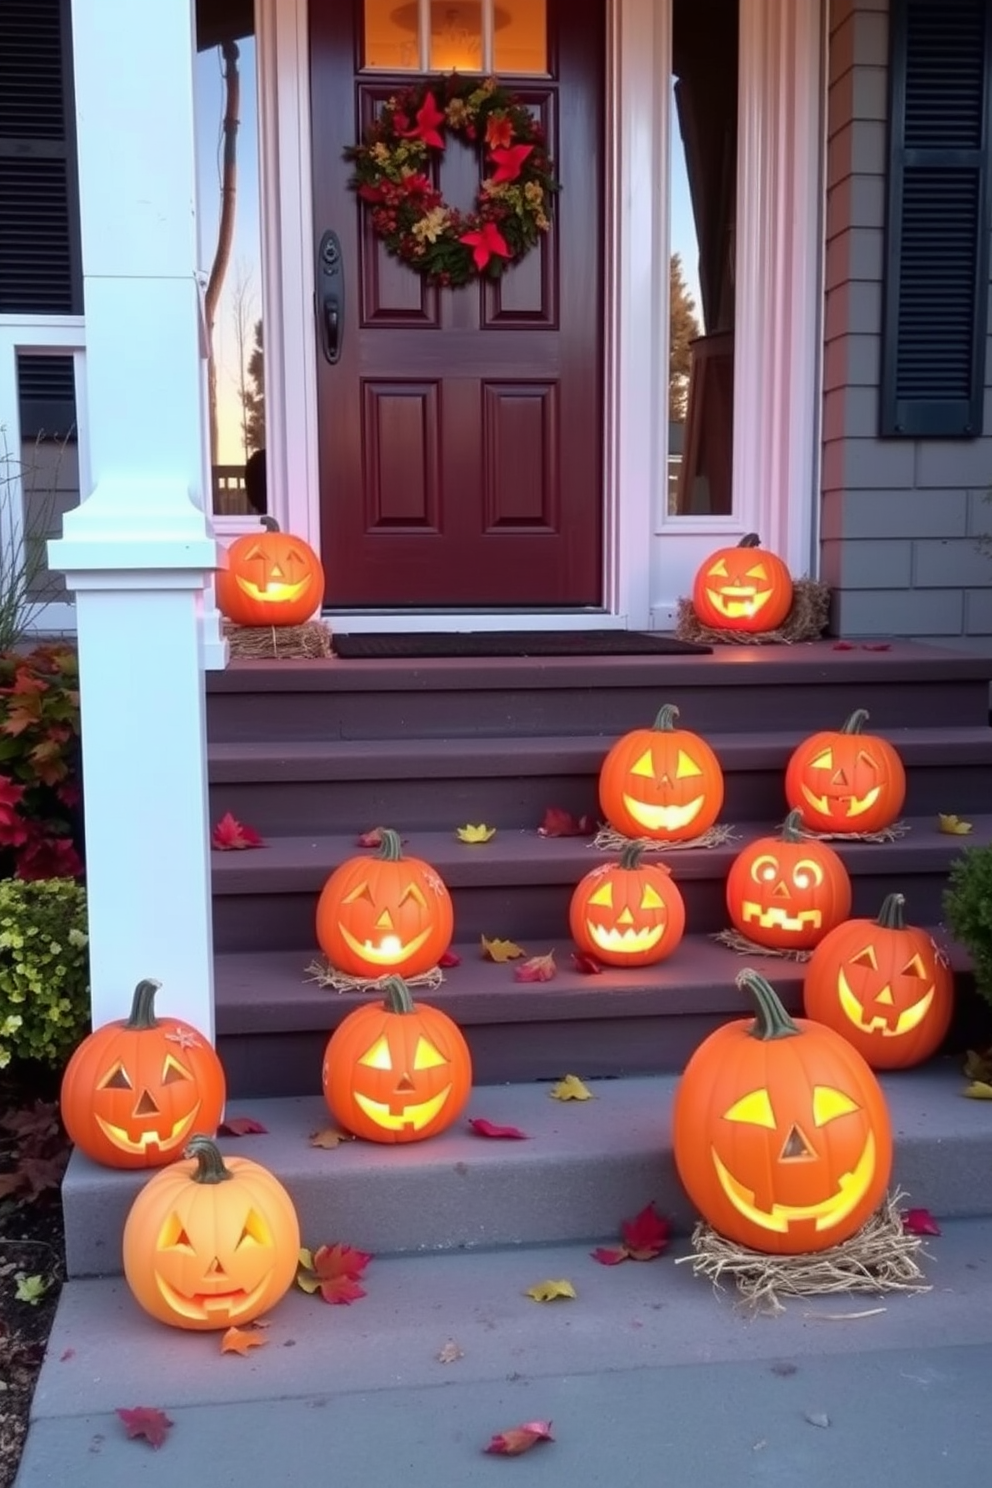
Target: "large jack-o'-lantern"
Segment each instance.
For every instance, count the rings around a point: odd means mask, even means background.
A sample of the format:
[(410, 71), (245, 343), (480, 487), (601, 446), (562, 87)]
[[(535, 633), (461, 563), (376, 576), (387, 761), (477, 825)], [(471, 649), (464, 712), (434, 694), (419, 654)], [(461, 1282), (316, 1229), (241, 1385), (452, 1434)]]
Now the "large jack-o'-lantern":
[(798, 1254), (826, 1249), (852, 1236), (880, 1205), (888, 1185), (892, 1160), (891, 1122), (880, 1085), (862, 1056), (834, 1030), (804, 1019), (791, 1020), (768, 981), (748, 967), (736, 980), (754, 996), (757, 1017), (724, 1023), (699, 1046), (688, 1063), (676, 1093), (673, 1116), (673, 1155), (684, 1187), (706, 1221), (718, 1232), (743, 1246), (774, 1254)]
[(449, 892), (436, 870), (421, 859), (403, 856), (399, 834), (386, 828), (376, 857), (352, 857), (337, 867), (325, 883), (318, 902), (316, 920), (317, 940), (331, 965), (348, 975), (377, 979), (391, 973), (412, 977), (432, 969), (449, 946), (453, 931), (453, 908)]
[(702, 834), (716, 821), (723, 803), (724, 785), (721, 767), (713, 749), (697, 734), (674, 726), (680, 710), (674, 705), (666, 704), (660, 709), (653, 728), (636, 729), (621, 737), (607, 753), (600, 770), (599, 795), (601, 807), (612, 827), (628, 837), (682, 842)]
[(309, 620), (323, 603), (324, 577), (321, 562), (312, 548), (301, 538), (281, 532), (273, 518), (263, 517), (264, 532), (243, 535), (232, 543), (228, 550), (228, 567), (216, 573), (216, 599), (218, 608), (225, 617), (238, 625), (259, 627), (298, 625)]
[(801, 834), (802, 812), (795, 810), (788, 814), (779, 837), (762, 837), (744, 846), (731, 865), (726, 884), (726, 900), (731, 919), (738, 931), (756, 944), (782, 950), (805, 950), (814, 946), (850, 913), (852, 894), (850, 879), (842, 858), (827, 844)]
[(630, 842), (623, 848), (619, 861), (601, 864), (585, 875), (573, 891), (570, 907), (570, 931), (580, 949), (608, 965), (635, 967), (657, 963), (669, 956), (681, 941), (685, 926), (685, 904), (667, 865), (645, 860), (643, 843)]
[(953, 974), (945, 958), (940, 955), (927, 929), (904, 924), (904, 895), (896, 893), (886, 896), (877, 920), (852, 919), (832, 930), (816, 949), (806, 969), (803, 994), (806, 1015), (836, 1030), (853, 1044), (874, 1069), (911, 1067), (927, 1058), (939, 1048), (952, 1018), (954, 995)]
[(349, 1013), (332, 1035), (326, 1047), (322, 1073), (323, 1091), (334, 1119), (355, 1135), (380, 1143), (406, 1143), (426, 1139), (448, 1128), (463, 1111), (472, 1085), (471, 1055), (461, 1030), (445, 1012), (429, 1004), (415, 1003), (403, 979), (392, 975), (383, 982), (384, 1000), (363, 1006)]
[(786, 564), (776, 555), (760, 548), (758, 534), (751, 533), (742, 538), (738, 546), (720, 549), (709, 556), (696, 572), (693, 588), (693, 607), (701, 623), (712, 628), (752, 633), (772, 630), (784, 621), (793, 605), (793, 583)]
[(274, 1175), (258, 1163), (239, 1157), (223, 1158), (213, 1142), (199, 1134), (192, 1138), (186, 1151), (191, 1160), (174, 1163), (151, 1178), (135, 1198), (123, 1230), (123, 1259), (126, 1281), (139, 1304), (156, 1319), (179, 1328), (202, 1331), (242, 1325), (268, 1311), (285, 1293), (295, 1278), (300, 1244), (299, 1225), (291, 1197)]
[(106, 1023), (87, 1036), (74, 1052), (64, 1072), (61, 1089), (61, 1113), (70, 1139), (93, 1160), (110, 1167), (131, 1169), (159, 1166), (178, 1158), (194, 1129), (215, 1132), (225, 1101), (225, 1075), (216, 1052), (204, 1036), (182, 1019), (155, 1016), (154, 1000), (161, 983), (148, 978), (137, 985), (128, 1018)]
[(874, 832), (892, 825), (902, 810), (907, 790), (904, 766), (894, 746), (882, 737), (862, 732), (869, 715), (865, 709), (854, 710), (840, 730), (821, 731), (807, 738), (795, 749), (786, 768), (785, 791), (789, 806), (802, 808), (805, 823), (818, 831), (837, 834)]

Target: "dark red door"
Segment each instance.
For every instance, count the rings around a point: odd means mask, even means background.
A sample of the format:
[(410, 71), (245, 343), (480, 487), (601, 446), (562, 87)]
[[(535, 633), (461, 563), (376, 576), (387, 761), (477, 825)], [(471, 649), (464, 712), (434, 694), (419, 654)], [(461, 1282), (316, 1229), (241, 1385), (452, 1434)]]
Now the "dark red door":
[[(310, 0), (315, 253), (326, 230), (340, 238), (343, 293), (339, 360), (333, 365), (317, 350), (322, 550), (329, 606), (594, 606), (601, 602), (602, 532), (602, 324), (604, 0), (548, 0), (550, 77), (499, 77), (543, 122), (560, 189), (550, 233), (501, 282), (435, 290), (383, 251), (349, 185), (350, 165), (342, 156), (387, 97), (412, 75), (360, 71), (362, 5), (351, 0)], [(479, 186), (480, 162), (474, 152), (450, 134), (438, 184), (449, 204), (469, 209)]]

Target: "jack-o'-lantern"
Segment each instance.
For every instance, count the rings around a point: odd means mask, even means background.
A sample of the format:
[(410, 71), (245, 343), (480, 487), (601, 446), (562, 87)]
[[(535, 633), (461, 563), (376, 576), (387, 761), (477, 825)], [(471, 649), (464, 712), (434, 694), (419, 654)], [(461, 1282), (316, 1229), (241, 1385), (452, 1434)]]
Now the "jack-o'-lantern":
[(214, 1048), (196, 1029), (181, 1019), (155, 1016), (154, 1000), (161, 983), (148, 978), (137, 985), (128, 1018), (110, 1022), (93, 1031), (76, 1048), (64, 1072), (61, 1089), (61, 1113), (70, 1139), (89, 1157), (106, 1166), (129, 1169), (161, 1166), (180, 1156), (193, 1129), (215, 1132), (225, 1101), (225, 1074)]
[(784, 621), (793, 605), (793, 583), (786, 564), (775, 554), (760, 548), (758, 534), (746, 534), (736, 547), (723, 548), (710, 555), (698, 569), (693, 586), (693, 607), (700, 622), (712, 628), (752, 633), (772, 630)]
[(325, 883), (318, 902), (316, 917), (317, 940), (332, 966), (349, 975), (376, 979), (393, 972), (410, 977), (432, 969), (449, 946), (453, 931), (453, 908), (448, 890), (436, 870), (420, 858), (403, 856), (399, 834), (386, 828), (376, 858), (355, 856), (338, 866)]
[(802, 812), (790, 811), (779, 835), (759, 838), (744, 846), (732, 863), (726, 882), (726, 902), (733, 924), (741, 934), (760, 945), (781, 950), (805, 950), (817, 945), (829, 931), (846, 919), (851, 907), (852, 893), (849, 875), (841, 858), (827, 843), (801, 835)]
[(599, 774), (600, 807), (615, 830), (635, 840), (640, 837), (669, 841), (684, 841), (702, 834), (715, 822), (723, 804), (724, 784), (721, 766), (712, 748), (697, 734), (674, 726), (680, 710), (668, 703), (660, 709), (653, 727), (633, 730), (620, 738), (607, 753)]
[(660, 962), (671, 954), (681, 941), (685, 926), (685, 904), (667, 865), (645, 860), (643, 845), (632, 841), (623, 848), (618, 862), (603, 863), (586, 874), (575, 888), (570, 905), (570, 927), (573, 938), (580, 949), (608, 965), (636, 967)]
[(300, 1245), (299, 1224), (292, 1200), (283, 1185), (262, 1165), (242, 1157), (223, 1157), (214, 1143), (198, 1133), (187, 1146), (188, 1161), (175, 1162), (152, 1177), (136, 1196), (123, 1229), (123, 1259), (125, 1278), (138, 1303), (155, 1319), (179, 1328), (202, 1331), (242, 1325), (270, 1310), (293, 1284)]
[(457, 1025), (444, 1011), (427, 1003), (415, 1003), (402, 977), (389, 976), (383, 984), (384, 1000), (362, 1006), (349, 1013), (327, 1041), (321, 1076), (325, 1098), (333, 1117), (354, 1135), (381, 1143), (406, 1143), (426, 1139), (448, 1128), (463, 1111), (473, 1083), (470, 1049)]
[(776, 1254), (798, 1254), (826, 1249), (852, 1236), (880, 1205), (889, 1181), (892, 1159), (891, 1121), (880, 1085), (862, 1056), (840, 1035), (819, 1023), (789, 1017), (770, 984), (750, 967), (739, 974), (736, 981), (755, 998), (757, 1016), (724, 1023), (699, 1046), (688, 1063), (676, 1092), (673, 1116), (673, 1148), (677, 1171), (689, 1196), (709, 1225), (728, 1239), (756, 1250)]
[(852, 919), (832, 930), (817, 947), (806, 968), (803, 995), (806, 1016), (834, 1029), (852, 1043), (874, 1069), (909, 1068), (923, 1061), (938, 1049), (951, 1022), (954, 996), (953, 974), (946, 960), (939, 953), (927, 929), (904, 924), (904, 895), (896, 893), (886, 896), (877, 920)]
[(299, 537), (281, 532), (273, 519), (266, 517), (262, 519), (265, 532), (242, 535), (228, 549), (228, 567), (216, 573), (216, 600), (218, 608), (227, 619), (242, 626), (286, 626), (304, 623), (318, 610), (323, 600), (324, 576), (320, 560), (312, 548)]
[(790, 807), (801, 807), (806, 824), (818, 831), (839, 834), (873, 832), (891, 826), (902, 810), (907, 790), (904, 766), (894, 746), (880, 736), (863, 733), (863, 726), (870, 716), (865, 709), (854, 710), (840, 730), (818, 732), (802, 742), (793, 752), (786, 769), (785, 792)]

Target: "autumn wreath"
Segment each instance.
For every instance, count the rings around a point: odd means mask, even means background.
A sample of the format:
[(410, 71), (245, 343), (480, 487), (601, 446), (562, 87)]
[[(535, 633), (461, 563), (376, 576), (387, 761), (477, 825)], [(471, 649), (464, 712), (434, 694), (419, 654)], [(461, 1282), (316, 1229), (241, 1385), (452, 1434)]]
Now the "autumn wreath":
[[(558, 188), (545, 147), (544, 132), (527, 107), (492, 78), (471, 78), (454, 74), (424, 81), (388, 99), (358, 145), (344, 151), (356, 168), (350, 184), (370, 207), (372, 228), (390, 253), (435, 284), (459, 287), (477, 276), (499, 278), (509, 264), (523, 257), (549, 228), (549, 198)], [(449, 206), (430, 178), (430, 166), (444, 154), (446, 130), (480, 150), (487, 170), (471, 212), (465, 214)]]

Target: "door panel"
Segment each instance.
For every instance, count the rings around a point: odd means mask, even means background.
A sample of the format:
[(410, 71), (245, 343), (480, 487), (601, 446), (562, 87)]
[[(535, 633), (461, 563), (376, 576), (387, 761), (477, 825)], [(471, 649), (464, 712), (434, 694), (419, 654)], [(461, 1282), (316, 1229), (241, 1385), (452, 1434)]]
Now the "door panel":
[[(350, 168), (342, 153), (394, 92), (419, 76), (360, 72), (361, 5), (334, 0), (310, 0), (315, 239), (333, 228), (343, 247), (344, 312), (337, 363), (318, 357), (318, 395), (323, 558), (331, 607), (596, 606), (601, 600), (602, 535), (602, 225), (604, 0), (551, 0), (547, 8), (552, 77), (500, 77), (543, 122), (560, 190), (550, 232), (503, 280), (437, 290), (385, 253), (348, 183)], [(481, 181), (478, 155), (449, 133), (438, 181), (448, 203), (469, 207)]]

